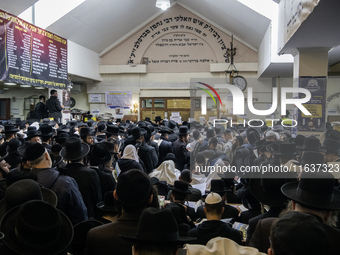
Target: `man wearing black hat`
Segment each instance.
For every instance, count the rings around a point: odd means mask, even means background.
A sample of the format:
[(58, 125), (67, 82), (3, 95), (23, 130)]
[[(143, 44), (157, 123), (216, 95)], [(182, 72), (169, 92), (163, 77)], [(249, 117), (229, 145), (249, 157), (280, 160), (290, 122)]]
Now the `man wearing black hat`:
[(159, 129), (159, 133), (162, 133), (158, 141), (157, 139), (157, 143), (159, 147), (159, 154), (158, 161), (158, 165), (162, 164), (161, 163), (162, 158), (164, 158), (168, 153), (172, 153), (172, 144), (168, 139), (169, 134), (172, 132), (168, 127), (160, 127)]
[(95, 217), (99, 212), (96, 206), (96, 204), (102, 200), (102, 195), (100, 181), (98, 175), (95, 170), (89, 168), (84, 165), (84, 157), (87, 156), (90, 150), (90, 146), (88, 144), (82, 143), (80, 139), (75, 137), (72, 137), (65, 141), (65, 146), (60, 152), (60, 154), (68, 163), (66, 167), (68, 175), (73, 178), (77, 181), (78, 185), (86, 206), (87, 207), (88, 217)]
[(122, 239), (119, 235), (123, 235), (126, 236), (136, 234), (139, 220), (143, 211), (153, 201), (152, 186), (149, 178), (146, 174), (139, 170), (130, 170), (119, 175), (117, 182), (116, 189), (113, 194), (115, 199), (122, 205), (122, 214), (117, 221), (94, 228), (88, 232), (85, 253), (87, 255), (95, 255), (99, 254), (104, 255), (118, 254), (123, 255), (131, 255), (131, 250), (133, 243)]
[(152, 170), (156, 168), (158, 160), (157, 154), (155, 148), (147, 144), (146, 144), (144, 135), (145, 136), (147, 132), (147, 131), (138, 127), (134, 127), (132, 130), (132, 138), (138, 153), (138, 155), (144, 164), (145, 168), (145, 169), (148, 174), (152, 172)]
[(176, 222), (176, 221), (169, 210), (161, 210), (154, 208), (148, 208), (144, 210), (138, 225), (138, 230), (134, 235), (126, 236), (120, 235), (125, 240), (130, 241), (134, 243), (133, 250), (134, 255), (144, 254), (163, 255), (174, 255), (178, 254), (178, 249), (182, 247), (184, 243), (188, 243), (194, 240), (196, 238), (186, 237), (180, 237)]
[(41, 137), (43, 146), (47, 149), (50, 150), (52, 145), (52, 138), (55, 134), (53, 127), (47, 124), (42, 124), (39, 129), (41, 133)]
[(178, 160), (177, 161), (176, 168), (181, 171), (184, 169), (185, 165), (189, 164), (190, 162), (190, 154), (188, 150), (186, 148), (187, 143), (188, 145), (189, 138), (189, 134), (188, 127), (186, 126), (180, 126), (179, 131), (178, 138), (173, 144), (173, 152)]
[(19, 139), (15, 138), (12, 138), (8, 143), (7, 149), (8, 155), (4, 159), (11, 167), (11, 169), (18, 167), (22, 160), (22, 156), (20, 156), (17, 150), (22, 144)]
[(55, 90), (51, 90), (50, 93), (50, 97), (46, 102), (46, 107), (48, 111), (48, 117), (50, 118), (54, 118), (54, 122), (55, 121), (58, 123), (60, 123), (62, 118), (62, 111), (64, 107), (64, 105), (61, 105), (58, 99), (58, 92)]
[(8, 143), (11, 139), (16, 138), (16, 133), (19, 132), (19, 128), (18, 130), (14, 125), (10, 124), (8, 125), (6, 125), (4, 129), (1, 133), (5, 135), (5, 141), (4, 143), (0, 145), (0, 156), (3, 156), (7, 154), (7, 149)]
[(339, 164), (340, 160), (339, 153), (340, 155), (340, 144), (338, 141), (328, 138), (326, 138), (321, 147), (322, 148), (327, 152), (324, 152), (324, 161), (329, 164), (332, 162), (339, 162), (336, 164)]
[[(335, 181), (331, 173), (320, 173), (302, 172), (300, 181), (291, 182), (286, 184), (281, 187), (281, 191), (287, 198), (292, 200), (292, 209), (295, 211), (308, 213), (316, 217), (318, 221), (322, 222), (328, 238), (328, 244), (329, 248), (327, 254), (339, 254), (340, 246), (339, 239), (340, 241), (340, 230), (334, 227), (330, 224), (332, 212), (340, 210), (340, 191), (334, 188)], [(257, 248), (261, 251), (266, 251), (270, 246), (268, 238), (271, 226), (275, 219), (276, 218), (270, 218), (259, 221), (253, 236), (257, 238), (251, 241), (250, 245)]]
[(32, 168), (32, 173), (36, 174), (38, 183), (51, 190), (55, 192), (58, 198), (58, 203), (57, 208), (64, 212), (69, 218), (73, 224), (78, 223), (87, 219), (87, 210), (82, 197), (81, 193), (79, 191), (77, 183), (74, 179), (68, 176), (61, 175), (60, 173), (53, 168), (51, 168), (52, 164), (50, 156), (46, 149), (42, 145), (38, 143), (32, 143), (28, 145), (25, 151), (25, 157), (28, 163)]
[[(92, 147), (88, 156), (90, 164), (90, 168), (95, 170), (97, 172), (99, 179), (101, 185), (102, 197), (104, 197), (106, 192), (116, 189), (115, 188), (116, 183), (113, 177), (112, 173), (108, 173), (104, 171), (104, 169), (103, 165), (104, 165), (111, 160), (111, 155), (109, 151), (108, 152), (108, 147), (103, 143), (96, 143)], [(103, 167), (98, 167), (101, 165)]]

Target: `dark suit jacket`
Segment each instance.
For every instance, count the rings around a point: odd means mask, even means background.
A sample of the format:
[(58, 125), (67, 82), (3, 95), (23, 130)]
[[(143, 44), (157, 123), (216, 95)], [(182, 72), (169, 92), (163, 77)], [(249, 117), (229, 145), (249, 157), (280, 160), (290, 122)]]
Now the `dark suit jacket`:
[(95, 170), (97, 172), (99, 179), (101, 187), (102, 194), (102, 198), (104, 198), (106, 192), (115, 190), (116, 182), (114, 178), (113, 177), (112, 173), (108, 173), (101, 170), (97, 167), (95, 167), (91, 166), (90, 168)]
[[(273, 217), (264, 219), (258, 221), (256, 228), (252, 237), (248, 245), (256, 248), (261, 252), (265, 252), (265, 254), (270, 246), (270, 244), (269, 239), (271, 227), (273, 223), (277, 218)], [(339, 254), (340, 248), (340, 230), (325, 224), (323, 224), (327, 234), (329, 242), (329, 249), (326, 255), (330, 255), (335, 254), (333, 255)]]
[(181, 171), (183, 170), (185, 165), (189, 163), (190, 159), (190, 155), (188, 150), (186, 148), (186, 143), (181, 140), (177, 139), (173, 144), (173, 152), (175, 155), (177, 159), (176, 166), (177, 169)]
[(145, 169), (148, 174), (151, 173), (154, 168), (155, 170), (158, 160), (158, 159), (155, 148), (151, 146), (146, 144), (142, 144), (139, 148), (138, 151), (138, 155), (141, 159), (143, 162), (145, 166)]
[(100, 215), (99, 209), (95, 206), (102, 200), (102, 194), (100, 181), (98, 175), (96, 171), (85, 166), (79, 163), (71, 163), (67, 165), (68, 175), (76, 180), (77, 182), (85, 204), (87, 208), (88, 213), (88, 217), (94, 217)]
[(140, 214), (125, 213), (115, 222), (109, 223), (92, 229), (88, 232), (85, 252), (84, 255), (110, 255), (114, 254), (121, 255), (132, 255), (132, 246), (133, 244), (121, 238), (119, 235), (136, 235), (137, 231)]
[(160, 136), (162, 137), (159, 138), (164, 140), (160, 143), (159, 147), (158, 164), (159, 165), (161, 164), (161, 160), (168, 154), (166, 153), (171, 153), (173, 152), (172, 147), (172, 143), (168, 141), (163, 139), (164, 137)]

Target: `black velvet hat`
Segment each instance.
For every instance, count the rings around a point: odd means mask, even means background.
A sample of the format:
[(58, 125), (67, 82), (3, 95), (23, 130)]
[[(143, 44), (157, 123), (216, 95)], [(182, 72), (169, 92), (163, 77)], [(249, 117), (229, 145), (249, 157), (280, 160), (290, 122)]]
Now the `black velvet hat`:
[(304, 139), (304, 142), (302, 146), (296, 146), (297, 149), (307, 151), (318, 151), (325, 152), (326, 150), (322, 148), (321, 149), (321, 144), (319, 139), (314, 136), (309, 136)]
[(90, 146), (88, 144), (84, 143), (82, 143), (80, 139), (75, 137), (70, 137), (72, 138), (67, 139), (65, 143), (65, 147), (60, 151), (60, 155), (66, 160), (79, 160), (84, 157), (88, 154), (90, 150)]
[(340, 152), (340, 143), (337, 141), (330, 138), (326, 138), (321, 147), (327, 151), (328, 152), (335, 154), (339, 154)]
[(103, 164), (109, 162), (111, 159), (111, 155), (109, 151), (107, 146), (103, 143), (97, 143), (93, 145), (89, 154), (90, 161), (95, 163), (98, 164)]
[(283, 185), (281, 189), (283, 194), (290, 199), (303, 205), (307, 207), (312, 208), (328, 210), (340, 210), (340, 191), (334, 188), (335, 183), (333, 175), (327, 172), (312, 173), (310, 172), (302, 172), (300, 180)]
[(135, 235), (125, 236), (127, 235), (119, 235), (124, 239), (129, 241), (133, 243), (144, 244), (182, 244), (190, 242), (196, 240), (196, 238), (190, 237), (179, 237), (178, 225), (171, 211), (167, 209), (160, 210), (156, 208), (149, 207), (144, 210), (139, 221), (137, 232)]
[(32, 200), (12, 209), (5, 214), (1, 222), (0, 229), (5, 235), (4, 239), (2, 240), (5, 245), (18, 254), (32, 255), (41, 254), (56, 255), (66, 250), (70, 243), (73, 237), (73, 225), (65, 214), (51, 205), (43, 201)]
[(5, 124), (4, 129), (1, 133), (7, 134), (8, 133), (14, 133), (19, 132), (19, 128), (18, 130), (14, 125), (10, 124), (7, 124), (9, 125), (6, 125)]
[(184, 182), (180, 181), (175, 181), (174, 184), (174, 186), (170, 188), (173, 191), (184, 194), (191, 194), (191, 193), (188, 189), (188, 184)]
[(54, 135), (55, 133), (54, 129), (52, 128), (53, 127), (47, 124), (42, 124), (44, 125), (41, 125), (39, 129), (41, 133), (41, 136), (44, 137), (50, 137)]

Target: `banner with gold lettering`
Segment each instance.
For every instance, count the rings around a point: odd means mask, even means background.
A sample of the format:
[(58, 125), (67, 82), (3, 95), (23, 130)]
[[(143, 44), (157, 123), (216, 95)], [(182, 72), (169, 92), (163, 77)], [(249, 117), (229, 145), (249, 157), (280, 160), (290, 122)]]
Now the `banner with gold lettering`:
[(3, 81), (36, 86), (41, 86), (49, 88), (62, 89), (67, 89), (67, 40), (45, 30), (31, 24), (15, 16), (0, 9), (0, 80)]

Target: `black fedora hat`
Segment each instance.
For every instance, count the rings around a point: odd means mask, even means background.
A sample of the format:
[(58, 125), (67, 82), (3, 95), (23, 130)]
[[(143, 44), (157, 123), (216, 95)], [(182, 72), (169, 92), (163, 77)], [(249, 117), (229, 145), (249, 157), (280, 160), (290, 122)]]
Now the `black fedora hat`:
[(181, 135), (185, 135), (189, 134), (189, 130), (187, 126), (180, 126), (179, 129), (179, 133), (177, 134)]
[(150, 117), (145, 117), (144, 121), (146, 121), (150, 122), (151, 121)]
[(35, 128), (35, 130), (31, 130), (27, 132), (27, 138), (25, 139), (29, 140), (33, 138), (41, 135), (41, 132), (36, 130)]
[(92, 220), (88, 219), (90, 220), (83, 221), (79, 223), (74, 226), (74, 235), (71, 243), (69, 247), (68, 248), (68, 253), (76, 255), (80, 254), (84, 254), (86, 243), (87, 234), (92, 228), (97, 227), (103, 225), (103, 223), (97, 220)]
[(246, 132), (246, 136), (248, 140), (248, 142), (252, 145), (254, 145), (256, 142), (257, 141), (261, 139), (261, 136), (258, 130), (254, 128), (250, 127), (251, 128), (247, 128)]
[(191, 191), (188, 190), (189, 185), (187, 183), (180, 181), (175, 181), (174, 184), (174, 186), (170, 188), (172, 191), (184, 194), (191, 194)]
[(275, 156), (280, 156), (278, 157), (287, 156), (292, 156), (301, 154), (301, 151), (296, 149), (296, 145), (293, 143), (280, 143), (277, 150), (272, 151), (272, 154)]
[(262, 140), (257, 140), (254, 145), (253, 148), (254, 149), (258, 149), (258, 150), (265, 144), (266, 140), (264, 139), (260, 139)]
[(275, 178), (275, 176), (270, 176), (271, 178), (266, 178), (267, 176), (266, 177), (258, 178), (251, 178), (249, 183), (249, 187), (252, 194), (256, 199), (258, 201), (266, 205), (267, 205), (275, 207), (282, 207), (286, 205), (288, 201), (287, 200), (286, 196), (283, 195), (281, 191), (281, 186), (288, 182), (286, 178)]
[(19, 139), (15, 138), (11, 139), (8, 143), (6, 150), (7, 152), (11, 154), (12, 153), (17, 152), (17, 150), (22, 144)]
[(162, 116), (156, 116), (154, 121), (157, 122), (159, 122), (163, 120), (161, 117)]
[(97, 203), (97, 208), (101, 210), (101, 211), (113, 213), (119, 213), (117, 207), (116, 200), (115, 200), (113, 195), (113, 191), (109, 191), (105, 193), (104, 197), (104, 201)]
[(53, 127), (47, 124), (42, 124), (44, 125), (41, 125), (39, 129), (41, 133), (41, 136), (44, 137), (49, 137), (54, 135), (55, 133), (54, 129), (52, 128)]
[(28, 201), (35, 200), (42, 200), (50, 204), (55, 207), (57, 206), (58, 200), (57, 196), (52, 190), (45, 188), (41, 186), (35, 181), (31, 179), (21, 179), (9, 185), (9, 186), (6, 190), (4, 198), (0, 202), (0, 220), (7, 211)]
[(18, 130), (14, 125), (10, 124), (7, 125), (6, 126), (5, 124), (4, 129), (1, 133), (6, 133), (4, 134), (10, 133), (14, 133), (19, 132), (19, 128)]
[(273, 144), (275, 142), (271, 141), (266, 141), (266, 142), (262, 144), (262, 145), (258, 150), (261, 152), (267, 152), (265, 151), (269, 152), (268, 147), (268, 146)]
[(340, 191), (334, 188), (335, 183), (333, 175), (327, 172), (321, 173), (302, 172), (300, 180), (283, 185), (281, 189), (283, 194), (290, 199), (303, 205), (307, 207), (316, 209), (335, 210), (340, 210)]
[(299, 165), (310, 165), (323, 164), (324, 162), (324, 156), (322, 153), (315, 151), (305, 151), (302, 156), (300, 161), (298, 162), (293, 162), (294, 164)]
[(106, 131), (102, 131), (109, 135), (115, 135), (117, 136), (121, 134), (119, 127), (115, 125), (109, 125), (108, 123)]
[(339, 142), (335, 140), (330, 138), (326, 138), (323, 143), (321, 147), (327, 151), (327, 152), (335, 154), (339, 154), (340, 152), (340, 144)]
[(0, 225), (0, 231), (6, 234), (2, 242), (13, 251), (19, 254), (31, 255), (42, 254), (50, 255), (59, 254), (65, 250), (69, 245), (73, 237), (73, 228), (72, 224), (65, 214), (51, 205), (43, 201), (34, 200), (25, 203), (12, 209), (5, 214)]
[(302, 146), (296, 146), (297, 149), (305, 151), (318, 151), (325, 152), (325, 149), (321, 148), (321, 144), (319, 139), (314, 136), (310, 136), (305, 138)]
[(139, 221), (137, 232), (135, 235), (128, 236), (124, 235), (119, 235), (124, 239), (129, 241), (133, 243), (148, 244), (150, 243), (155, 244), (182, 244), (190, 242), (196, 240), (196, 238), (190, 237), (179, 237), (178, 225), (172, 213), (169, 209), (165, 209), (161, 210), (156, 208), (149, 207), (144, 210)]
[(67, 139), (65, 143), (65, 147), (60, 151), (60, 155), (66, 160), (78, 160), (84, 157), (88, 154), (90, 150), (90, 146), (88, 144), (84, 143), (82, 143), (80, 139), (75, 137), (70, 137), (72, 138)]
[(80, 129), (79, 136), (81, 137), (92, 136), (94, 132), (94, 130), (89, 127), (84, 127)]
[(109, 162), (111, 159), (111, 155), (109, 151), (108, 152), (108, 147), (103, 143), (97, 143), (93, 145), (89, 154), (89, 158), (91, 162), (93, 162), (97, 164), (103, 164)]
[(163, 134), (166, 133), (170, 133), (168, 134), (173, 133), (175, 132), (168, 127), (164, 126), (161, 127), (159, 127), (159, 133)]
[(298, 135), (294, 138), (290, 138), (289, 141), (290, 142), (294, 143), (298, 146), (303, 146), (305, 138), (306, 138), (305, 136), (298, 134), (300, 135)]
[(118, 178), (116, 186), (116, 193), (118, 197), (118, 201), (123, 205), (128, 206), (139, 206), (145, 204), (147, 200), (150, 196), (152, 191), (152, 185), (149, 176), (145, 173), (137, 169), (131, 169), (131, 170), (121, 173)]
[(222, 196), (228, 191), (225, 186), (225, 181), (221, 179), (214, 179), (216, 180), (211, 180), (211, 185), (210, 192), (214, 192), (217, 193)]
[(131, 132), (131, 136), (128, 138), (132, 138), (137, 139), (147, 133), (147, 131), (138, 126), (137, 126), (133, 128), (132, 128)]
[[(104, 140), (100, 142), (106, 145), (108, 150), (110, 153), (110, 154), (114, 154), (115, 152), (115, 143), (113, 142), (108, 141)], [(112, 138), (110, 139), (114, 140), (116, 139)]]
[(55, 141), (62, 146), (64, 146), (66, 141), (70, 136), (68, 133), (61, 133), (61, 134), (55, 137)]

